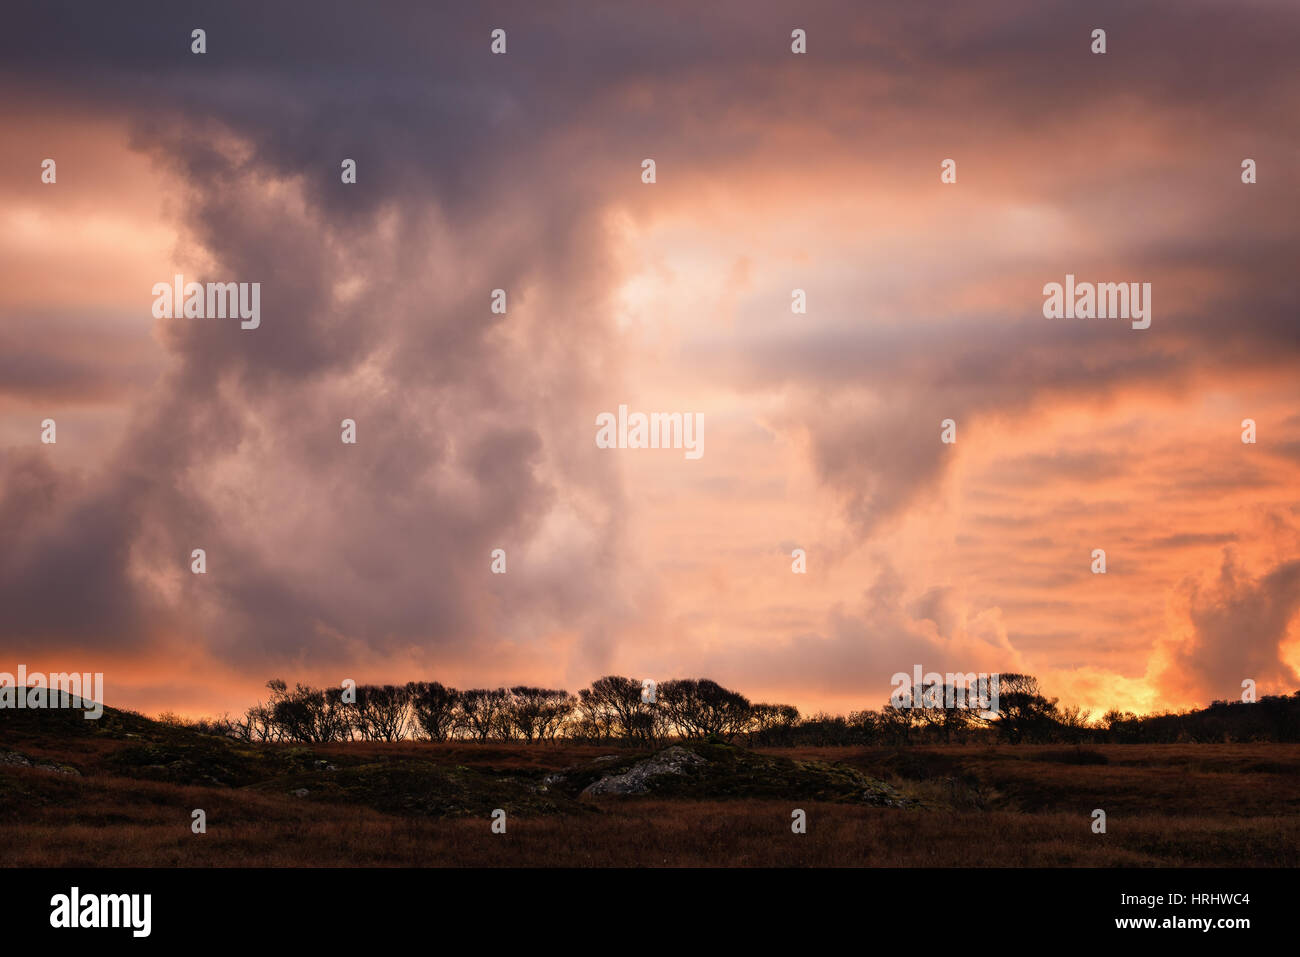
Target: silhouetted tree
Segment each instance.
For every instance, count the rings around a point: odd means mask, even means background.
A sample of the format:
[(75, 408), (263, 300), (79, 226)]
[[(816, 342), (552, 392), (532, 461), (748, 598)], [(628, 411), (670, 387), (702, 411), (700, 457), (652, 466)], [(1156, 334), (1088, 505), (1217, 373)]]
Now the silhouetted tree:
[(501, 688), (496, 689), (470, 689), (461, 694), (458, 708), (459, 726), (472, 736), (481, 742), (494, 738), (508, 738), (510, 728), (506, 717), (507, 692)]
[(356, 687), (356, 701), (352, 706), (352, 725), (363, 739), (378, 741), (395, 741), (405, 737), (411, 721), (410, 694), (407, 686), (382, 685), (384, 686), (365, 685)]
[(906, 744), (911, 742), (912, 734), (916, 716), (914, 710), (909, 707), (889, 703), (881, 708), (879, 715), (879, 726), (882, 736), (892, 743), (899, 744)]
[(565, 691), (519, 686), (510, 689), (504, 708), (505, 717), (515, 732), (526, 741), (553, 739), (560, 726), (572, 709), (571, 696)]
[(972, 736), (998, 738), (1012, 743), (1109, 741), (1115, 743), (1300, 741), (1300, 694), (1263, 696), (1258, 702), (1216, 700), (1204, 709), (1144, 715), (1110, 709), (1094, 725), (1081, 707), (1059, 707), (1057, 699), (1044, 696), (1034, 675), (1007, 673), (999, 675), (999, 711), (991, 716), (980, 712), (961, 681), (910, 688), (878, 711), (854, 711), (847, 717), (820, 712), (804, 719), (794, 706), (763, 703), (751, 705), (746, 697), (707, 679), (679, 679), (659, 684), (655, 703), (644, 700), (640, 681), (615, 675), (601, 677), (575, 698), (563, 691), (522, 686), (459, 692), (435, 682), (412, 682), (404, 686), (361, 686), (354, 705), (343, 705), (341, 689), (315, 689), (299, 684), (291, 691), (282, 679), (269, 680), (270, 700), (250, 707), (242, 718), (184, 720), (166, 713), (159, 718), (207, 734), (226, 735), (246, 742), (330, 742), (354, 737), (391, 741), (418, 734), (439, 741), (455, 736), (490, 739), (553, 740), (562, 734), (573, 740), (648, 743), (673, 733), (686, 737), (746, 735), (748, 743), (759, 746), (830, 746), (964, 741)]
[(751, 706), (748, 731), (751, 742), (764, 746), (787, 745), (792, 744), (792, 731), (798, 723), (800, 717), (798, 709), (792, 705), (760, 703)]
[(658, 685), (658, 699), (669, 721), (682, 737), (705, 737), (711, 735), (732, 737), (742, 732), (750, 721), (750, 702), (741, 694), (724, 688), (710, 679), (675, 679)]
[(642, 701), (642, 684), (634, 679), (621, 676), (611, 675), (595, 680), (590, 687), (579, 692), (578, 705), (582, 718), (580, 723), (587, 724), (606, 737), (621, 737), (628, 740), (643, 741), (653, 740), (656, 736), (659, 704)]
[(423, 732), (424, 736), (434, 741), (445, 741), (454, 734), (460, 698), (460, 692), (436, 682), (412, 682), (407, 685), (414, 722)]
[(1044, 740), (1057, 725), (1056, 712), (1056, 699), (1048, 699), (1040, 693), (1037, 678), (1028, 674), (1008, 673), (999, 675), (999, 712), (992, 722), (999, 734), (1011, 743)]
[(271, 720), (285, 739), (313, 743), (324, 743), (343, 740), (351, 735), (350, 707), (342, 702), (342, 689), (315, 689), (299, 684), (290, 692), (282, 679), (272, 679), (267, 686), (271, 691)]
[(881, 738), (881, 717), (876, 711), (868, 710), (851, 712), (847, 718), (848, 731), (854, 743), (861, 744), (874, 744)]

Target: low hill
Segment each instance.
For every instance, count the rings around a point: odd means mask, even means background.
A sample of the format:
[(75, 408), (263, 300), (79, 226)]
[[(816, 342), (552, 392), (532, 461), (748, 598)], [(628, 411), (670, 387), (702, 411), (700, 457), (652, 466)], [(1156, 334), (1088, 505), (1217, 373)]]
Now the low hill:
[(0, 766), (41, 768), (76, 775), (105, 775), (177, 785), (247, 789), (309, 801), (365, 805), (383, 813), (426, 816), (485, 815), (500, 807), (523, 813), (589, 812), (604, 798), (646, 795), (697, 799), (778, 798), (793, 801), (838, 801), (882, 807), (902, 807), (909, 802), (888, 785), (848, 765), (765, 755), (719, 741), (687, 742), (652, 751), (637, 750), (562, 763), (567, 751), (554, 750), (549, 764), (528, 766), (461, 763), (447, 748), (414, 742), (380, 746), (333, 744), (316, 748), (300, 745), (251, 745), (107, 708), (99, 720), (88, 720), (74, 710), (0, 711)]

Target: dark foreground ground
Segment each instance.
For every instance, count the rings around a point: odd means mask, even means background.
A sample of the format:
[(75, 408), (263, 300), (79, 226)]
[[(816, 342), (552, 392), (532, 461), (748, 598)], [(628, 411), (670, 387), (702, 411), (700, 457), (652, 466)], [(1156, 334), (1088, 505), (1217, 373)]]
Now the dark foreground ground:
[[(0, 712), (0, 866), (615, 866), (640, 865), (995, 866), (1295, 866), (1300, 863), (1300, 745), (1268, 744), (866, 748), (749, 751), (720, 744), (687, 744), (667, 754), (605, 746), (428, 744), (297, 746), (244, 746), (110, 710), (96, 723), (71, 712)], [(492, 833), (491, 814), (497, 807), (506, 811), (506, 834)], [(791, 811), (806, 811), (807, 834), (791, 833)], [(192, 810), (206, 811), (207, 834), (191, 833)], [(1093, 810), (1106, 811), (1106, 834), (1092, 833)]]

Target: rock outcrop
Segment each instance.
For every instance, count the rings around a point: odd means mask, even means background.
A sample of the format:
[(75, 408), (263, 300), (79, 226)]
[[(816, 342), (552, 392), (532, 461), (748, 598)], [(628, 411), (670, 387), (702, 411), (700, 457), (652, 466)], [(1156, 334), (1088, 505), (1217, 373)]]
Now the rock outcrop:
[(673, 746), (665, 749), (652, 757), (635, 764), (625, 772), (604, 777), (592, 783), (582, 791), (582, 795), (621, 794), (644, 794), (651, 790), (651, 786), (655, 779), (667, 775), (683, 775), (688, 773), (688, 769), (706, 764), (706, 759), (692, 751), (679, 746)]

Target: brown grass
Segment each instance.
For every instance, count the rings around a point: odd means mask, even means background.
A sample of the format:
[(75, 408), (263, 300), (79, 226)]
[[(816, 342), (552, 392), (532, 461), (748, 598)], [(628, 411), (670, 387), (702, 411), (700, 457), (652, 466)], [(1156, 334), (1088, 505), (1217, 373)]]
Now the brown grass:
[[(783, 750), (775, 753), (802, 760), (841, 761), (889, 781), (925, 806), (908, 810), (747, 799), (718, 800), (606, 799), (584, 814), (509, 814), (507, 835), (491, 834), (488, 817), (444, 818), (390, 815), (371, 808), (303, 799), (267, 789), (191, 786), (135, 779), (104, 771), (112, 743), (98, 740), (63, 746), (43, 755), (80, 768), (83, 778), (26, 768), (0, 768), (0, 865), (13, 866), (966, 866), (1300, 866), (1300, 745), (1092, 745), (1103, 759), (1073, 756), (1059, 746)], [(317, 755), (372, 760), (418, 758), (440, 764), (498, 770), (557, 770), (618, 749), (565, 746), (451, 744), (343, 745), (313, 749)], [(808, 811), (808, 834), (790, 833), (792, 807)], [(190, 810), (207, 811), (208, 834), (190, 833)], [(1092, 809), (1107, 810), (1108, 834), (1091, 833)]]

